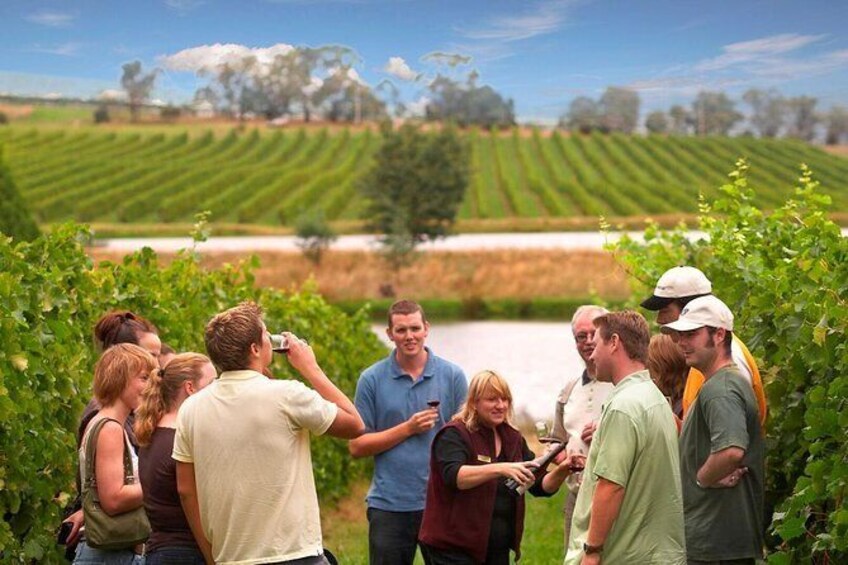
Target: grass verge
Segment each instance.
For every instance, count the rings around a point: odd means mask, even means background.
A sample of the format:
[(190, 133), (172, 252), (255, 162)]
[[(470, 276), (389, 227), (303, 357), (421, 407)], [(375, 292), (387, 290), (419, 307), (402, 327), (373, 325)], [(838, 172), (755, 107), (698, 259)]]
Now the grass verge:
[[(368, 481), (362, 481), (355, 484), (351, 494), (334, 507), (329, 509), (322, 509), (322, 528), (325, 547), (329, 548), (337, 557), (340, 563), (347, 565), (368, 565), (368, 526), (364, 499), (368, 489)], [(563, 518), (564, 490), (549, 498), (536, 498), (532, 496), (527, 497), (524, 534), (522, 544), (522, 558), (520, 563), (531, 565), (552, 565), (561, 563), (564, 556), (563, 539)], [(424, 563), (419, 554), (416, 560), (416, 565)]]

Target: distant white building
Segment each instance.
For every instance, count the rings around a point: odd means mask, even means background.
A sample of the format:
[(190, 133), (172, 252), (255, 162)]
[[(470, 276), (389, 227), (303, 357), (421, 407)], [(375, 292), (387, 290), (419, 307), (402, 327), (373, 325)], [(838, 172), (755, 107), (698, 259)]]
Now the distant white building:
[(191, 106), (196, 117), (201, 118), (213, 118), (215, 115), (215, 108), (213, 104), (207, 100), (202, 100), (195, 103)]
[(98, 101), (105, 102), (125, 102), (128, 100), (126, 92), (122, 90), (111, 89), (107, 89), (100, 92), (96, 98)]

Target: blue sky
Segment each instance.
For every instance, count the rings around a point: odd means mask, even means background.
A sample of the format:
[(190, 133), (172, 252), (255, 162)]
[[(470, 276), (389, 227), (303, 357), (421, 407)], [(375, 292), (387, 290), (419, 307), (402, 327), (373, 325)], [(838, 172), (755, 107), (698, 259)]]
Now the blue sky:
[(598, 97), (609, 84), (639, 90), (643, 112), (689, 102), (699, 90), (724, 90), (737, 99), (750, 87), (775, 88), (788, 95), (808, 94), (819, 98), (821, 108), (848, 103), (848, 2), (841, 0), (765, 1), (738, 0), (732, 1), (473, 0), (149, 0), (133, 2), (94, 0), (65, 1), (7, 0), (0, 2), (0, 92), (94, 96), (103, 89), (119, 89), (120, 64), (137, 59), (147, 67), (162, 67), (155, 97), (168, 102), (189, 101), (196, 88), (207, 82), (191, 71), (225, 53), (245, 52), (249, 49), (284, 49), (288, 46), (338, 44), (353, 48), (362, 59), (356, 69), (362, 80), (373, 86), (389, 78), (400, 88), (405, 101), (414, 103), (426, 95), (426, 83), (440, 68), (423, 58), (431, 52), (451, 52), (473, 57), (471, 64), (453, 71), (478, 70), (482, 81), (514, 100), (520, 120), (551, 121), (564, 112), (574, 96)]

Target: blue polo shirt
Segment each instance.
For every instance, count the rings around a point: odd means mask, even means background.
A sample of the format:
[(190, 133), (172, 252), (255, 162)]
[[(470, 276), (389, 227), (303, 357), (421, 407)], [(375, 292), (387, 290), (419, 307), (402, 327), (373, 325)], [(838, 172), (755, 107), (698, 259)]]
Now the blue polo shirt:
[(367, 432), (376, 432), (391, 428), (406, 421), (415, 413), (428, 408), (427, 401), (439, 399), (440, 421), (433, 429), (410, 437), (394, 447), (375, 456), (375, 469), (370, 489), (366, 499), (369, 507), (387, 511), (406, 512), (424, 510), (429, 469), (430, 445), (438, 429), (459, 411), (467, 395), (467, 380), (462, 370), (458, 366), (435, 355), (427, 347), (428, 360), (420, 378), (415, 382), (397, 363), (395, 351), (363, 372), (358, 382), (354, 403), (364, 421)]

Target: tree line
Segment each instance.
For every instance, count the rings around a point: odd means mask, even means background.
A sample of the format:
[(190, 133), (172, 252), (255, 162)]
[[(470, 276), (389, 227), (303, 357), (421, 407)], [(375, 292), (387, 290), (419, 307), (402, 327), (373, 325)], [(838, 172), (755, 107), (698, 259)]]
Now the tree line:
[[(350, 48), (332, 45), (317, 47), (296, 47), (283, 54), (277, 54), (270, 63), (260, 61), (252, 55), (204, 69), (198, 73), (209, 82), (195, 92), (193, 103), (210, 103), (217, 113), (239, 120), (249, 117), (261, 117), (271, 120), (283, 117), (299, 118), (308, 123), (316, 118), (327, 121), (356, 123), (410, 115), (410, 106), (401, 100), (399, 90), (391, 81), (385, 79), (373, 88), (359, 78), (356, 67), (361, 61), (357, 53)], [(479, 84), (479, 74), (473, 69), (459, 77), (439, 73), (425, 85), (427, 101), (423, 113), (427, 121), (453, 121), (461, 126), (508, 127), (515, 124), (514, 104), (489, 86)], [(125, 92), (133, 121), (137, 120), (139, 110), (151, 96), (159, 70), (144, 72), (139, 61), (123, 64), (121, 84)]]
[[(763, 138), (790, 137), (810, 142), (823, 138), (826, 144), (848, 143), (848, 107), (837, 105), (823, 111), (817, 109), (818, 99), (810, 96), (787, 97), (775, 89), (753, 89), (744, 92), (741, 101), (748, 109), (747, 115), (737, 109), (737, 102), (723, 92), (703, 91), (698, 93), (689, 107), (678, 104), (672, 106), (666, 111), (658, 110), (648, 113), (644, 121), (645, 130), (652, 133), (682, 135), (729, 135), (735, 132), (745, 135), (756, 135)], [(641, 102), (637, 91), (611, 86), (597, 100), (584, 96), (574, 99), (559, 121), (559, 127), (583, 133), (594, 131), (633, 133), (639, 124)]]

